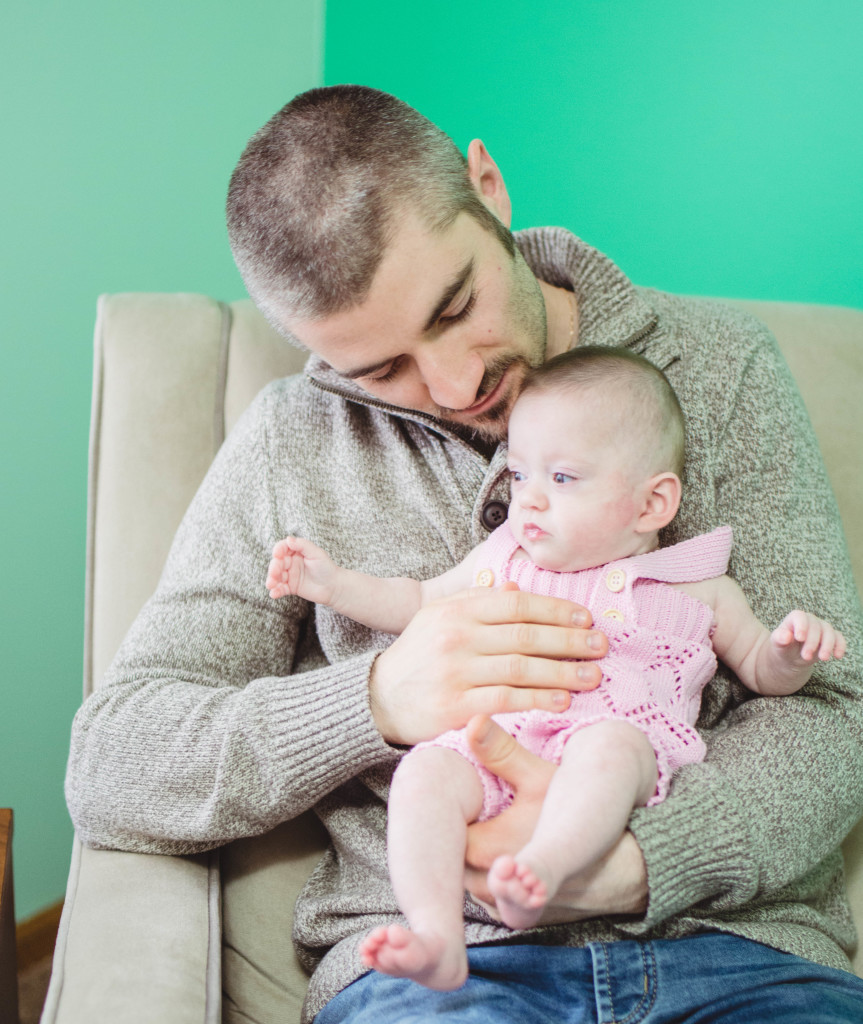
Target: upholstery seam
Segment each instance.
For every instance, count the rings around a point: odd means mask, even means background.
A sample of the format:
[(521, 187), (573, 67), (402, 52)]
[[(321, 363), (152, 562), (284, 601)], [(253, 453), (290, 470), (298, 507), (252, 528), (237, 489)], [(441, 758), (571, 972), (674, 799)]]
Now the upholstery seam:
[(100, 438), (101, 432), (104, 355), (103, 333), (109, 295), (101, 295), (98, 300), (96, 325), (94, 333), (93, 376), (89, 448), (85, 574), (83, 684), (83, 699), (87, 698), (93, 691), (93, 633), (95, 596), (95, 539), (99, 478)]
[(217, 848), (209, 851), (207, 868), (208, 908), (208, 942), (205, 987), (205, 1003), (204, 1024), (220, 1024), (222, 1015), (222, 947), (221, 894), (221, 851)]
[(230, 336), (233, 323), (233, 314), (230, 306), (224, 302), (218, 302), (221, 316), (220, 335), (220, 343), (214, 404), (213, 437), (213, 455), (217, 454), (226, 437), (225, 414), (228, 368), (228, 362), (230, 347)]

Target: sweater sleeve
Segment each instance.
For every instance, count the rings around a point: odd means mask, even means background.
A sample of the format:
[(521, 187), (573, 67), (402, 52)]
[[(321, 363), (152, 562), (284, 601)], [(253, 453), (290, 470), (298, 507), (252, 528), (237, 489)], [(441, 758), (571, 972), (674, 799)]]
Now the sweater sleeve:
[(860, 609), (839, 517), (814, 434), (796, 387), (771, 335), (762, 328), (729, 395), (728, 415), (716, 434), (715, 519), (734, 526), (735, 547), (730, 571), (744, 589), (761, 621), (772, 629), (791, 608), (802, 607), (830, 621), (845, 633), (849, 648), (845, 659), (817, 667), (809, 683), (795, 696), (766, 698), (749, 694), (734, 680), (726, 712), (705, 733), (709, 751), (704, 762), (681, 770), (665, 803), (635, 812), (629, 825), (645, 856), (650, 898), (645, 919), (623, 926), (636, 935), (678, 913), (713, 917), (756, 900), (806, 898), (806, 877), (832, 855), (863, 811), (863, 632)]
[(291, 671), (306, 628), (310, 628), (309, 605), (295, 598), (272, 601), (263, 583), (276, 531), (275, 501), (268, 477), (266, 401), (259, 399), (226, 440), (181, 524), (157, 590), (135, 621), (100, 688), (83, 705), (74, 720), (66, 784), (67, 803), (79, 837), (90, 846), (170, 854), (195, 852), (267, 830), (312, 806), (324, 795), (362, 771), (398, 756), (376, 730), (368, 702), (368, 675), (376, 652), (368, 651), (337, 664), (297, 673)]

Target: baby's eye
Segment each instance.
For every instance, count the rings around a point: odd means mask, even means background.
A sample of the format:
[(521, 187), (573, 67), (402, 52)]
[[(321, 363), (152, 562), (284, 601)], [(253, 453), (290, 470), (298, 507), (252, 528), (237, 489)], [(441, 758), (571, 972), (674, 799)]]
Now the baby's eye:
[(556, 484), (565, 484), (571, 482), (575, 479), (574, 477), (561, 472), (557, 472), (552, 475), (553, 482)]
[(524, 472), (512, 469), (508, 472), (510, 472), (511, 481), (514, 483), (522, 482), (525, 478)]

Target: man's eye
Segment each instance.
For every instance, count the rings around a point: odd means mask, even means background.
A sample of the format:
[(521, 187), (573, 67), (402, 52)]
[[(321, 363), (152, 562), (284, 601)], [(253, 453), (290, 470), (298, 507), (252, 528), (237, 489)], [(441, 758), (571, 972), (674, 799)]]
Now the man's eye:
[(398, 372), (398, 360), (394, 360), (386, 372), (375, 376), (371, 376), (366, 378), (369, 382), (377, 384), (390, 382), (395, 378)]
[(469, 297), (461, 309), (450, 315), (445, 314), (441, 316), (439, 322), (448, 325), (455, 323), (467, 318), (473, 310), (476, 300), (476, 292), (472, 291)]

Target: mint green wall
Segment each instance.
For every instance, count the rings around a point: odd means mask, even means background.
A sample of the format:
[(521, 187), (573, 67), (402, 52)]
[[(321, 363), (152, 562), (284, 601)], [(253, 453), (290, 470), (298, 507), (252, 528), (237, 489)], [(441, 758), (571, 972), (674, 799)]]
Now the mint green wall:
[(101, 292), (132, 290), (200, 291), (232, 300), (245, 294), (229, 254), (223, 227), (223, 199), (230, 170), (250, 134), (295, 92), (320, 83), (322, 0), (250, 0), (246, 3), (153, 0), (143, 5), (90, 0), (70, 5), (50, 2), (10, 6), (0, 34), (0, 93), (3, 105), (3, 156), (0, 162), (0, 261), (3, 324), (0, 399), (3, 438), (0, 525), (4, 542), (0, 620), (0, 803), (15, 809), (16, 910), (20, 919), (63, 896), (72, 834), (61, 793), (70, 722), (81, 696), (86, 477), (92, 334), (96, 296)]
[[(5, 548), (0, 616), (0, 802), (16, 808), (16, 895), (19, 918), (62, 896), (71, 834), (61, 790), (71, 717), (79, 699), (82, 644), (86, 458), (93, 312), (100, 291), (193, 289), (231, 299), (244, 294), (224, 240), (222, 205), (227, 176), (246, 140), (289, 96), (320, 81), (322, 0), (264, 0), (128, 5), (92, 0), (73, 4), (17, 4), (0, 33), (0, 94), (3, 98), (1, 282), (3, 316), (0, 410), (3, 434), (0, 521)], [(857, 0), (699, 4), (677, 0), (550, 0), (535, 4), (482, 0), (415, 5), (327, 0), (326, 82), (361, 81), (395, 92), (438, 121), (463, 148), (475, 134), (484, 138), (503, 169), (515, 202), (516, 226), (558, 222), (572, 227), (621, 263), (637, 281), (677, 291), (863, 305), (863, 60), (863, 8)]]
[(705, 3), (688, 0), (472, 0), (409, 5), (397, 0), (358, 5), (351, 0), (327, 0), (325, 83), (361, 82), (395, 93), (430, 116), (464, 148), (474, 135), (483, 138), (503, 170), (515, 207), (515, 225), (564, 224), (610, 255), (639, 283), (687, 293), (863, 305), (863, 5), (857, 0), (727, 0)]

